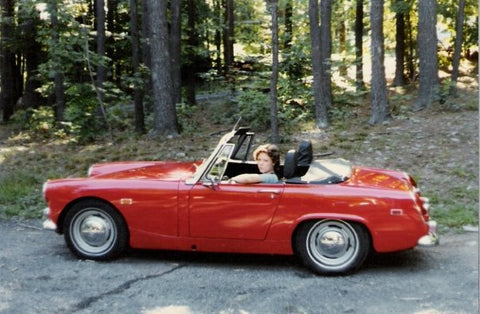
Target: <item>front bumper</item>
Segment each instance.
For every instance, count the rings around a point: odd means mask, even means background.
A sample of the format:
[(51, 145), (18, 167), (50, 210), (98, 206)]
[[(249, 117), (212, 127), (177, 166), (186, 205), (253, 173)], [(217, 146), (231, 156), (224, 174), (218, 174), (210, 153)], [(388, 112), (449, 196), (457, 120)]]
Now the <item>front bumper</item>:
[(431, 220), (427, 222), (429, 229), (429, 230), (428, 234), (422, 237), (418, 240), (418, 245), (421, 246), (425, 247), (434, 246), (439, 244), (439, 237), (437, 231), (437, 225), (436, 221)]
[(43, 219), (43, 228), (46, 230), (55, 231), (57, 230), (57, 226), (49, 217), (50, 210), (48, 207), (43, 210), (43, 216), (42, 221)]

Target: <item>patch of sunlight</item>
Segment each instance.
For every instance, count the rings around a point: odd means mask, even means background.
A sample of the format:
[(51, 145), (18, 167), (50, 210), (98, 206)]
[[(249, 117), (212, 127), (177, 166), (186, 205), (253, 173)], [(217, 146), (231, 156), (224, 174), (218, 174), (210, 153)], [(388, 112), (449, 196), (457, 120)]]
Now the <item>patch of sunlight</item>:
[(414, 313), (417, 314), (437, 314), (444, 313), (434, 309), (425, 309), (427, 310), (422, 310)]
[(23, 152), (28, 150), (28, 147), (22, 146), (14, 146), (10, 147), (0, 147), (0, 163), (3, 163), (7, 158), (13, 154)]
[(172, 306), (161, 307), (157, 307), (153, 309), (144, 310), (143, 309), (142, 314), (190, 314), (194, 312), (187, 306), (176, 306), (172, 305)]

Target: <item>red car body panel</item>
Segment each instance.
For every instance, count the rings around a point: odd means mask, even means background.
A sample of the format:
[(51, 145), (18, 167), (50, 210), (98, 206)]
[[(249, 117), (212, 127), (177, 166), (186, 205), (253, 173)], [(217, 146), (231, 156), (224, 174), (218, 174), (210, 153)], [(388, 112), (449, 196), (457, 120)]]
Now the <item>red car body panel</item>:
[[(197, 171), (204, 171), (200, 162), (118, 162), (93, 165), (89, 171), (89, 176), (85, 178), (51, 180), (46, 183), (44, 192), (49, 208), (49, 219), (55, 223), (57, 232), (63, 233), (63, 220), (70, 207), (78, 201), (91, 198), (103, 200), (111, 204), (123, 217), (128, 227), (131, 248), (243, 253), (293, 254), (292, 240), (299, 225), (307, 221), (329, 219), (357, 222), (365, 226), (369, 232), (373, 247), (378, 252), (390, 252), (408, 249), (416, 246), (419, 239), (428, 234), (428, 210), (413, 179), (404, 172), (363, 167), (352, 167), (350, 177), (340, 183), (328, 184), (295, 184), (287, 182), (276, 184), (257, 184), (249, 185), (218, 183), (205, 179), (205, 174), (197, 174)], [(217, 155), (215, 151), (207, 162), (213, 163)]]
[[(273, 184), (243, 185), (220, 185), (215, 190), (198, 183), (192, 186), (177, 178), (191, 174), (192, 163), (162, 163), (139, 168), (130, 163), (128, 170), (81, 179), (66, 179), (49, 181), (49, 189), (46, 195), (51, 212), (51, 219), (58, 224), (61, 212), (77, 199), (96, 198), (106, 200), (119, 210), (129, 226), (131, 248), (190, 250), (224, 252), (241, 252), (277, 254), (292, 254), (291, 238), (296, 227), (304, 221), (315, 219), (339, 219), (359, 222), (365, 225), (370, 232), (375, 250), (381, 252), (404, 250), (415, 246), (419, 238), (428, 233), (425, 216), (419, 215), (420, 205), (416, 203), (414, 189), (404, 173), (365, 168), (354, 168), (352, 178), (343, 183), (330, 185)], [(395, 209), (403, 210), (402, 214), (391, 211)], [(157, 179), (163, 175), (167, 178)]]

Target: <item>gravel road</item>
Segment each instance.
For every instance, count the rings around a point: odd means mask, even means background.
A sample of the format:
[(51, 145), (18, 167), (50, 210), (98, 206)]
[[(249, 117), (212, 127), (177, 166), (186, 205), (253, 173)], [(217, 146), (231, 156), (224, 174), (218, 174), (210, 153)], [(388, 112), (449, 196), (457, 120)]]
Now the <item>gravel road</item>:
[(478, 232), (442, 235), (440, 245), (432, 248), (421, 248), (399, 253), (373, 256), (359, 272), (353, 275), (341, 277), (326, 277), (316, 276), (298, 264), (294, 257), (187, 253), (156, 251), (132, 251), (120, 259), (110, 262), (79, 261), (70, 254), (61, 236), (42, 230), (40, 220), (0, 220), (0, 243), (3, 248), (0, 252), (0, 313), (255, 313), (478, 313), (479, 282), (478, 263)]

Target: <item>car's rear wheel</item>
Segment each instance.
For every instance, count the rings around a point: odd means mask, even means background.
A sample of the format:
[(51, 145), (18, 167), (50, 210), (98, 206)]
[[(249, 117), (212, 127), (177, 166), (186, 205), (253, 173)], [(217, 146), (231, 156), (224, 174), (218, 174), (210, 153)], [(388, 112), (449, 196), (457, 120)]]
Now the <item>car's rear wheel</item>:
[(68, 212), (64, 222), (64, 235), (66, 243), (72, 252), (77, 256), (81, 258), (96, 260), (106, 260), (116, 257), (124, 251), (128, 245), (128, 229), (121, 215), (109, 204), (96, 200), (87, 200), (75, 204)]
[(305, 223), (300, 226), (295, 238), (294, 243), (296, 253), (307, 267), (320, 274), (343, 274), (352, 272), (358, 269), (363, 263), (369, 252), (370, 246), (370, 237), (365, 228), (361, 225), (356, 223), (339, 220), (323, 220), (319, 221), (310, 221)]

